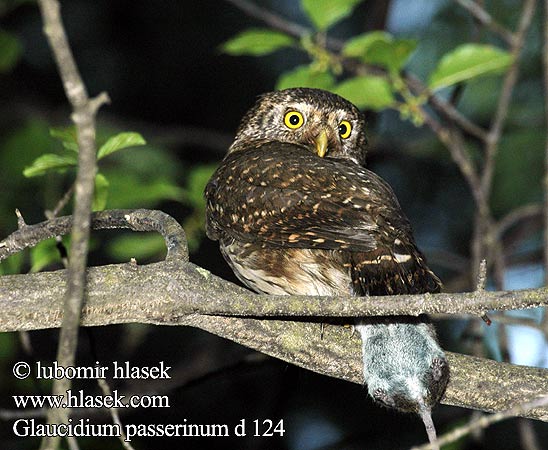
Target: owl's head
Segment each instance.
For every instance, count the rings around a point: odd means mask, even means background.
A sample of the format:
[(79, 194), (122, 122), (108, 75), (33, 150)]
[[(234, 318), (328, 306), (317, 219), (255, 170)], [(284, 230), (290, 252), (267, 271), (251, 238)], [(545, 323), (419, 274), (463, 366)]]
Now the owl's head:
[(323, 90), (306, 88), (293, 88), (264, 94), (244, 116), (237, 131), (234, 143), (230, 147), (229, 152), (241, 150), (266, 142), (277, 141), (302, 145), (320, 157), (343, 159), (349, 159), (360, 165), (365, 164), (366, 143), (364, 115), (351, 103), (338, 95)]

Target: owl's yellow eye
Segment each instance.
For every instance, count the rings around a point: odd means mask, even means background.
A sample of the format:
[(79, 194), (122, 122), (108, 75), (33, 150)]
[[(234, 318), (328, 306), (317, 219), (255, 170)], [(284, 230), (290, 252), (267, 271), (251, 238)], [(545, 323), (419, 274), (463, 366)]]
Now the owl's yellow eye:
[(304, 123), (304, 118), (303, 116), (300, 112), (296, 111), (290, 111), (285, 114), (284, 119), (284, 123), (288, 128), (293, 129), (297, 129), (301, 127)]
[(352, 129), (350, 122), (349, 122), (345, 120), (341, 121), (338, 128), (339, 132), (339, 136), (343, 139), (347, 138), (351, 135)]

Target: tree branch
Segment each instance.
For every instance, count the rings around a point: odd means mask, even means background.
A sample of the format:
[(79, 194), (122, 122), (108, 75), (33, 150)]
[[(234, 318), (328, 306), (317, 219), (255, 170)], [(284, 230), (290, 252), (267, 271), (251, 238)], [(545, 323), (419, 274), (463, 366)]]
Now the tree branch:
[(233, 5), (248, 15), (264, 22), (271, 27), (278, 30), (295, 37), (301, 38), (306, 35), (311, 34), (311, 30), (298, 24), (287, 20), (265, 8), (259, 6), (252, 2), (245, 0), (225, 0), (229, 3)]
[[(261, 7), (249, 0), (224, 0), (242, 11), (249, 16), (261, 21), (273, 28), (298, 39), (308, 36), (313, 34), (313, 30), (289, 20), (265, 8)], [(487, 132), (469, 120), (449, 103), (445, 101), (435, 94), (431, 94), (428, 98), (429, 103), (446, 118), (450, 120), (464, 130), (484, 141), (487, 137)], [(386, 71), (379, 67), (365, 64), (352, 58), (342, 58), (341, 63), (349, 70), (361, 75), (368, 74), (382, 75), (387, 76)], [(416, 93), (424, 93), (426, 89), (422, 82), (415, 77), (409, 74), (405, 74), (404, 79), (412, 91)], [(344, 45), (343, 41), (326, 36), (325, 39), (326, 46), (333, 51), (340, 52)]]
[[(535, 307), (548, 305), (548, 288), (515, 291), (451, 293), (370, 297), (272, 296), (254, 294), (249, 291), (227, 283), (201, 268), (189, 263), (183, 228), (171, 217), (162, 211), (136, 210), (112, 210), (94, 213), (90, 219), (93, 229), (127, 228), (137, 231), (158, 231), (164, 237), (168, 251), (165, 262), (158, 265), (137, 266), (133, 263), (88, 269), (88, 298), (93, 299), (96, 290), (109, 298), (121, 297), (128, 289), (137, 291), (130, 296), (131, 304), (118, 303), (124, 311), (139, 310), (152, 301), (148, 292), (153, 288), (152, 297), (159, 299), (169, 299), (174, 302), (171, 306), (174, 315), (198, 314), (276, 317), (282, 316), (303, 317), (348, 317), (433, 314), (437, 313), (482, 315), (488, 310), (503, 310)], [(54, 299), (61, 294), (65, 283), (63, 271), (28, 275), (13, 275), (0, 278), (0, 307), (5, 303), (4, 313), (0, 319), (0, 331), (11, 331), (23, 329), (36, 329), (42, 320), (44, 329), (58, 325), (50, 320), (57, 315)], [(72, 222), (70, 215), (32, 225), (25, 225), (0, 243), (0, 261), (9, 255), (36, 244), (41, 240), (68, 233)], [(33, 315), (28, 327), (24, 326), (26, 312)], [(154, 269), (164, 274), (153, 283)], [(34, 306), (28, 308), (21, 301), (37, 302)], [(203, 280), (208, 281), (208, 288), (198, 286)], [(38, 305), (48, 298), (44, 311)], [(84, 323), (89, 305), (87, 302), (83, 317)], [(52, 287), (43, 291), (43, 283)], [(149, 289), (142, 290), (150, 283)]]
[(514, 34), (497, 22), (476, 2), (469, 0), (454, 0), (470, 13), (479, 23), (483, 25), (506, 41), (507, 44), (512, 45), (514, 41)]
[[(460, 427), (454, 429), (444, 435), (439, 437), (437, 441), (440, 447), (457, 441), (463, 437), (475, 431), (486, 428), (493, 424), (509, 418), (521, 415), (526, 411), (533, 408), (541, 406), (543, 407), (548, 406), (548, 394), (528, 401), (520, 403), (505, 411), (502, 411), (489, 416), (480, 416), (480, 418)], [(410, 450), (428, 450), (432, 448), (430, 444), (426, 444), (418, 447), (414, 447)]]
[[(416, 315), (426, 312), (481, 313), (488, 309), (507, 309), (548, 305), (548, 288), (510, 292), (490, 292), (455, 294), (427, 294), (415, 296), (355, 297), (276, 296), (258, 295), (219, 278), (186, 260), (184, 235), (179, 224), (164, 213), (144, 210), (117, 210), (93, 214), (93, 227), (112, 228), (122, 226), (140, 230), (160, 230), (166, 240), (169, 254), (164, 262), (141, 266), (134, 262), (123, 264), (89, 268), (87, 272), (86, 302), (82, 312), (82, 326), (93, 326), (134, 322), (164, 325), (183, 325), (196, 327), (235, 341), (259, 351), (320, 373), (358, 383), (362, 383), (362, 375), (359, 339), (340, 326), (329, 326), (322, 338), (316, 323), (279, 320), (280, 316), (305, 317), (361, 317), (371, 315)], [(489, 411), (502, 411), (534, 394), (548, 392), (548, 370), (522, 367), (450, 353), (451, 380), (443, 403)], [(66, 286), (66, 270), (0, 277), (0, 307), (4, 313), (0, 318), (0, 331), (29, 330), (60, 327), (63, 310), (61, 298)], [(70, 229), (70, 218), (63, 217), (35, 225), (25, 225), (0, 244), (0, 251), (8, 253), (37, 243), (41, 237), (49, 237)], [(526, 416), (548, 421), (548, 408), (538, 408), (528, 412)]]
[[(485, 151), (483, 168), (480, 175), (481, 201), (478, 205), (475, 217), (473, 234), (471, 246), (472, 260), (472, 266), (471, 275), (474, 280), (477, 276), (480, 262), (489, 256), (490, 251), (495, 253), (498, 242), (493, 236), (495, 228), (491, 213), (489, 204), (496, 159), (504, 125), (507, 115), (513, 90), (518, 78), (519, 70), (519, 58), (524, 46), (526, 35), (531, 23), (537, 0), (525, 0), (521, 13), (518, 26), (510, 51), (513, 61), (504, 78), (501, 93), (499, 97), (497, 107), (485, 143)], [(498, 272), (500, 273), (500, 260), (495, 260), (498, 266)]]
[(487, 198), (491, 187), (494, 168), (494, 161), (497, 151), (504, 123), (506, 119), (511, 98), (519, 73), (519, 58), (524, 45), (527, 32), (531, 23), (536, 4), (536, 0), (526, 0), (520, 18), (518, 28), (513, 44), (510, 50), (513, 62), (504, 78), (503, 85), (493, 120), (489, 131), (486, 148), (485, 163), (484, 172), (482, 178), (482, 186)]
[[(81, 310), (83, 305), (89, 234), (89, 225), (96, 170), (95, 117), (98, 108), (109, 99), (104, 93), (93, 99), (89, 98), (73, 57), (61, 19), (59, 2), (55, 0), (39, 0), (38, 2), (44, 24), (44, 31), (54, 56), (67, 98), (71, 104), (73, 111), (71, 118), (76, 125), (79, 150), (78, 157), (78, 170), (75, 183), (74, 221), (72, 231), (71, 249), (69, 257), (63, 319), (58, 346), (57, 361), (64, 366), (74, 365), (78, 338), (78, 332)], [(69, 411), (65, 409), (51, 409), (48, 418), (48, 423), (67, 422)], [(71, 387), (71, 379), (60, 379), (54, 381), (53, 394), (64, 394)], [(54, 450), (58, 445), (60, 437), (44, 437), (40, 448)]]
[[(257, 295), (221, 279), (190, 263), (163, 262), (142, 266), (131, 263), (89, 268), (86, 303), (82, 315), (82, 326), (93, 326), (135, 322), (162, 325), (183, 325), (196, 327), (229, 339), (267, 354), (320, 373), (358, 383), (362, 382), (360, 343), (345, 327), (327, 326), (322, 339), (317, 323), (284, 320), (208, 315), (217, 312), (228, 314), (273, 316), (279, 311), (286, 315), (309, 316), (331, 315), (340, 316), (377, 314), (400, 313), (398, 309), (391, 306), (392, 301), (401, 300), (400, 308), (415, 296), (376, 298), (331, 298), (298, 296), (276, 297)], [(548, 370), (516, 366), (450, 353), (451, 380), (443, 403), (489, 411), (505, 410), (526, 398), (548, 391)], [(0, 318), (0, 331), (41, 329), (57, 327), (61, 324), (62, 304), (61, 298), (65, 285), (65, 270), (53, 272), (0, 277), (0, 307), (5, 312)], [(508, 305), (519, 298), (520, 303), (539, 304), (547, 301), (547, 290), (542, 289), (535, 291), (518, 291), (514, 293), (500, 293), (484, 292), (483, 296), (492, 296), (493, 304), (499, 303), (495, 298), (499, 293), (501, 306)], [(435, 296), (422, 296), (425, 310), (431, 309), (430, 304), (441, 306), (444, 294), (440, 294), (439, 304)], [(526, 416), (548, 421), (548, 408), (530, 411)], [(463, 297), (471, 294), (456, 294), (448, 309), (460, 309), (459, 304)]]
[[(167, 252), (166, 261), (188, 261), (188, 248), (184, 231), (177, 221), (167, 214), (157, 210), (135, 209), (137, 210), (111, 210), (93, 213), (90, 217), (90, 227), (96, 230), (103, 229), (121, 229), (125, 228), (135, 231), (156, 231), (162, 235), (166, 243)], [(31, 247), (43, 240), (61, 235), (68, 234), (73, 225), (73, 216), (63, 216), (32, 225), (24, 225), (5, 239), (0, 242), (0, 261), (26, 248)]]

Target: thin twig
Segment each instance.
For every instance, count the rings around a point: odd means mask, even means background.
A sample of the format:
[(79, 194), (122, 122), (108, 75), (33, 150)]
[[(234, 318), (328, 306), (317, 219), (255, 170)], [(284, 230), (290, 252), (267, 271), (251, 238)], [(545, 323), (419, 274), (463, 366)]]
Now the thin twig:
[[(485, 415), (475, 421), (461, 427), (452, 430), (438, 439), (438, 444), (441, 446), (453, 443), (476, 430), (484, 429), (500, 421), (520, 415), (529, 410), (539, 407), (548, 405), (548, 397), (547, 395), (534, 399), (534, 400), (521, 403), (507, 410), (490, 415)], [(412, 448), (412, 450), (429, 450), (432, 448), (430, 444), (426, 444), (421, 446)]]
[(485, 291), (486, 284), (487, 280), (487, 264), (485, 259), (481, 261), (478, 276), (477, 278), (476, 291), (481, 292)]
[(445, 127), (428, 113), (423, 113), (424, 122), (431, 128), (441, 141), (448, 149), (453, 160), (457, 165), (469, 186), (474, 199), (477, 205), (484, 204), (483, 193), (480, 180), (471, 157), (467, 152), (466, 147), (461, 135), (457, 130)]
[(17, 219), (18, 228), (20, 229), (26, 226), (26, 223), (19, 209), (16, 209), (15, 212)]
[[(114, 423), (118, 428), (121, 432), (119, 436), (119, 439), (123, 447), (127, 450), (135, 450), (132, 446), (127, 440), (125, 432), (123, 430), (124, 428), (121, 422), (117, 407), (110, 407), (109, 410)], [(98, 384), (102, 391), (105, 396), (112, 396), (112, 392), (107, 382), (103, 379), (97, 378)]]
[[(90, 99), (75, 62), (60, 16), (60, 3), (56, 0), (39, 0), (39, 5), (44, 25), (44, 31), (56, 62), (66, 95), (72, 107), (73, 112), (71, 118), (76, 126), (79, 149), (78, 158), (78, 170), (75, 185), (75, 193), (74, 220), (70, 253), (63, 319), (60, 335), (57, 357), (59, 364), (66, 367), (74, 365), (78, 339), (78, 333), (85, 283), (85, 270), (87, 263), (90, 215), (96, 169), (95, 116), (99, 107), (108, 101), (107, 95), (103, 93), (94, 99)], [(68, 420), (69, 411), (65, 409), (52, 409), (48, 415), (48, 423), (62, 423)], [(64, 395), (71, 386), (71, 381), (67, 379), (54, 380), (53, 394)], [(55, 450), (58, 446), (60, 437), (44, 437), (40, 449)]]
[(502, 89), (494, 116), (490, 127), (485, 145), (485, 152), (483, 169), (480, 176), (481, 198), (475, 217), (473, 234), (471, 246), (472, 260), (472, 269), (471, 273), (472, 279), (477, 278), (480, 261), (488, 256), (490, 249), (495, 242), (493, 238), (494, 224), (491, 215), (489, 203), (496, 158), (504, 124), (506, 119), (513, 90), (518, 78), (519, 68), (519, 57), (524, 46), (525, 38), (533, 16), (536, 0), (526, 0), (522, 10), (518, 26), (510, 51), (513, 61), (504, 78)]
[(67, 190), (63, 195), (61, 199), (60, 199), (52, 210), (46, 210), (45, 215), (47, 219), (51, 219), (57, 217), (70, 200), (74, 192), (75, 184), (74, 186), (74, 182)]
[(523, 450), (542, 450), (532, 422), (528, 419), (520, 418), (518, 421), (518, 427), (520, 434), (520, 438), (521, 446)]
[(514, 41), (514, 34), (493, 19), (491, 15), (476, 2), (469, 0), (454, 0), (460, 5), (472, 14), (477, 21), (499, 36), (506, 41), (507, 44), (512, 45)]
[(482, 128), (468, 119), (468, 118), (461, 113), (451, 104), (445, 101), (436, 95), (429, 95), (429, 102), (433, 107), (437, 111), (443, 115), (445, 119), (446, 119), (458, 126), (464, 131), (484, 142), (487, 138), (487, 132)]
[(225, 0), (244, 12), (248, 15), (264, 22), (271, 27), (290, 35), (299, 38), (311, 33), (311, 30), (298, 24), (287, 20), (278, 15), (247, 0)]
[[(481, 262), (477, 279), (476, 289), (476, 293), (480, 294), (484, 292), (486, 287), (487, 279), (487, 263), (485, 259), (481, 261)], [(487, 325), (491, 325), (491, 320), (485, 312), (480, 315), (482, 319)]]
[[(265, 23), (271, 27), (298, 39), (314, 34), (313, 30), (291, 21), (265, 8), (261, 7), (250, 1), (246, 0), (225, 0), (239, 9), (248, 15)], [(436, 110), (467, 132), (485, 142), (487, 135), (485, 130), (473, 123), (451, 105), (434, 94), (430, 94), (428, 100)], [(368, 74), (381, 75), (388, 76), (384, 69), (366, 64), (353, 58), (345, 58), (337, 55), (339, 61), (346, 69), (359, 75)], [(426, 88), (419, 79), (409, 74), (405, 74), (404, 79), (414, 93), (422, 93), (426, 91)], [(325, 36), (325, 43), (328, 48), (338, 53), (344, 48), (344, 41)]]
[(517, 81), (519, 72), (519, 58), (525, 42), (525, 38), (531, 22), (535, 8), (536, 0), (526, 0), (520, 18), (518, 27), (513, 44), (510, 51), (513, 61), (503, 80), (503, 85), (495, 113), (489, 132), (486, 148), (485, 162), (482, 180), (482, 187), (488, 198), (492, 183), (492, 178), (494, 171), (494, 162), (502, 132), (503, 127), (507, 116), (510, 102), (514, 87)]
[(521, 222), (527, 220), (541, 216), (543, 212), (543, 205), (539, 203), (532, 203), (515, 208), (501, 219), (497, 222), (495, 231), (497, 239), (500, 239), (507, 231)]

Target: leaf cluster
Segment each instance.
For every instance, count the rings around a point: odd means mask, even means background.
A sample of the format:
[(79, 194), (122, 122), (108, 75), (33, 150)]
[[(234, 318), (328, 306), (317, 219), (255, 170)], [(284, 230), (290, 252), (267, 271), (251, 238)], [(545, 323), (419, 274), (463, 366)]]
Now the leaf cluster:
[[(503, 73), (512, 62), (509, 52), (492, 45), (472, 43), (465, 43), (454, 48), (443, 55), (429, 75), (426, 85), (427, 90), (420, 95), (413, 95), (406, 89), (402, 79), (404, 70), (417, 47), (416, 39), (399, 38), (385, 31), (372, 31), (354, 36), (344, 41), (339, 52), (335, 52), (326, 46), (325, 32), (349, 15), (362, 0), (322, 0), (318, 1), (301, 0), (300, 5), (313, 27), (313, 32), (299, 39), (279, 31), (266, 28), (247, 29), (228, 40), (221, 47), (222, 51), (235, 56), (264, 56), (283, 49), (296, 48), (307, 53), (311, 63), (296, 67), (280, 75), (275, 89), (282, 89), (301, 86), (329, 90), (346, 98), (361, 108), (374, 110), (395, 109), (417, 124), (422, 123), (418, 107), (424, 105), (429, 94), (465, 81)], [(354, 60), (362, 66), (360, 73), (350, 70), (343, 70), (343, 61)]]

